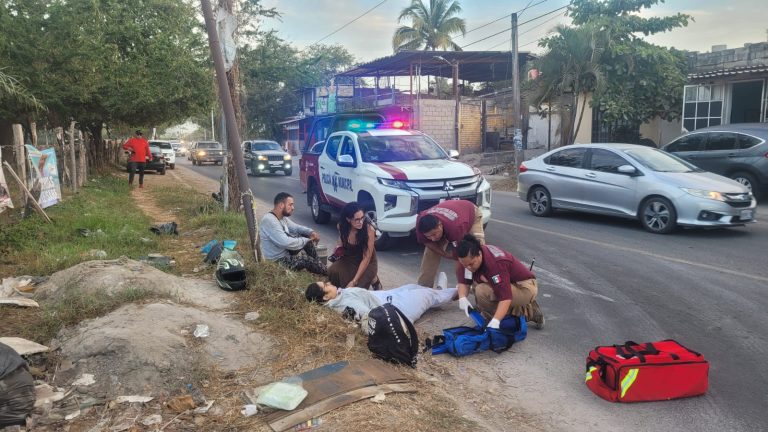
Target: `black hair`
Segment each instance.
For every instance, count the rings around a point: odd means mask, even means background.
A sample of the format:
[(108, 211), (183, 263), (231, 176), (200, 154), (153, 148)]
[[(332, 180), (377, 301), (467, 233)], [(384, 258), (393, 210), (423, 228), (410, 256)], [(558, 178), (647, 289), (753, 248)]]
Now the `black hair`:
[(144, 134), (142, 132), (141, 130), (137, 130), (136, 129), (135, 134), (140, 136)]
[(274, 201), (274, 205), (276, 206), (281, 203), (285, 202), (288, 198), (292, 198), (292, 195), (286, 192), (280, 192), (275, 196)]
[(466, 234), (459, 243), (457, 250), (457, 256), (460, 258), (464, 258), (468, 256), (475, 257), (481, 255), (481, 245), (480, 241), (471, 234)]
[(427, 214), (419, 218), (418, 225), (418, 229), (420, 233), (426, 233), (433, 230), (437, 227), (439, 223), (439, 219), (435, 216), (431, 214)]
[(354, 219), (354, 215), (358, 212), (363, 212), (364, 216), (363, 227), (356, 233), (357, 245), (363, 253), (367, 252), (369, 231), (369, 222), (367, 218), (365, 218), (365, 212), (361, 205), (356, 202), (350, 202), (342, 209), (337, 227), (339, 232), (342, 244), (345, 249), (350, 246), (349, 241), (349, 236), (352, 226), (348, 219)]
[(308, 285), (305, 292), (305, 296), (307, 300), (311, 302), (315, 302), (320, 304), (325, 303), (324, 297), (325, 293), (323, 289), (317, 282), (313, 282)]

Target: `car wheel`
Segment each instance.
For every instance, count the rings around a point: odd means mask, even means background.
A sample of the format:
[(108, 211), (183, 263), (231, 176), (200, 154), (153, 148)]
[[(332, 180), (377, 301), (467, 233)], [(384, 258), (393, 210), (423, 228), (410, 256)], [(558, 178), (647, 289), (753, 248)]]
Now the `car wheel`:
[(670, 201), (662, 197), (652, 197), (647, 199), (642, 203), (639, 216), (642, 225), (647, 231), (658, 234), (664, 234), (672, 232), (677, 225), (676, 219), (677, 217), (675, 208)]
[(310, 207), (312, 215), (314, 221), (319, 224), (323, 224), (327, 223), (330, 219), (331, 214), (328, 212), (322, 209), (322, 202), (319, 193), (315, 187), (313, 187), (310, 192)]
[(755, 177), (751, 174), (746, 172), (738, 172), (731, 174), (730, 178), (736, 181), (744, 186), (751, 192), (756, 196), (758, 195), (757, 184)]
[(164, 168), (162, 169), (158, 172), (162, 175), (166, 175), (166, 169)]
[(251, 171), (254, 176), (261, 176), (261, 172), (256, 168), (256, 166), (255, 162), (251, 164)]
[(551, 196), (547, 189), (541, 186), (536, 186), (529, 191), (528, 198), (529, 209), (533, 215), (540, 217), (550, 216), (553, 210), (551, 200)]
[(170, 169), (174, 170), (175, 168), (175, 163), (169, 165)]
[(284, 170), (285, 177), (286, 176), (291, 176), (292, 174), (292, 169), (287, 169), (289, 170)]
[(196, 160), (192, 159), (192, 162), (193, 166), (196, 166), (197, 164)]

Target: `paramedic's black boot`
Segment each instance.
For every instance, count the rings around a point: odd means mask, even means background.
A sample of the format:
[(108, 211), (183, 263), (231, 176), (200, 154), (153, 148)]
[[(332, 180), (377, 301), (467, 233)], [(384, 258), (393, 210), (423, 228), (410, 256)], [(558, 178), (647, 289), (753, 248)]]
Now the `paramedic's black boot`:
[(529, 321), (535, 328), (539, 330), (543, 328), (545, 323), (545, 319), (542, 311), (536, 300), (533, 300), (530, 305), (530, 316)]

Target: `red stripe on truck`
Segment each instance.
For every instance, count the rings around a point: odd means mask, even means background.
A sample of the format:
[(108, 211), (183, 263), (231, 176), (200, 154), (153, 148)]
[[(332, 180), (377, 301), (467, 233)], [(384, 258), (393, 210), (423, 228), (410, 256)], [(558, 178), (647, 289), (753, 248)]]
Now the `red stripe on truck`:
[(376, 163), (375, 165), (377, 166), (392, 176), (394, 180), (408, 180), (407, 175), (403, 171), (396, 167), (388, 164), (382, 163)]

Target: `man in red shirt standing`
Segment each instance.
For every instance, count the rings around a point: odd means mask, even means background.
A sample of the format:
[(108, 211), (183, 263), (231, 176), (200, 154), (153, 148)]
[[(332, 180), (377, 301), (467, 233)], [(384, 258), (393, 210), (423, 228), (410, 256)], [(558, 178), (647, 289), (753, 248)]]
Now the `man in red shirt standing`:
[(129, 177), (128, 181), (130, 186), (132, 185), (136, 168), (139, 172), (139, 187), (143, 188), (144, 173), (146, 164), (152, 157), (149, 146), (148, 140), (145, 138), (140, 130), (136, 130), (135, 135), (127, 140), (123, 146), (123, 149), (130, 152), (128, 163)]
[(443, 257), (457, 262), (456, 250), (459, 241), (467, 234), (472, 234), (484, 244), (484, 234), (481, 209), (471, 202), (466, 200), (447, 200), (420, 213), (416, 222), (416, 233), (418, 242), (425, 245), (419, 277), (417, 283), (422, 286), (433, 287), (440, 263)]
[(458, 285), (459, 308), (468, 314), (468, 308), (471, 306), (467, 298), (471, 284), (475, 283), (475, 296), (478, 310), (487, 318), (491, 318), (488, 327), (498, 329), (502, 320), (509, 315), (519, 316), (523, 315), (535, 328), (540, 329), (544, 327), (544, 316), (536, 300), (538, 289), (536, 279), (532, 271), (510, 253), (496, 246), (490, 245), (483, 245), (471, 235), (467, 235), (460, 242), (457, 250), (458, 260), (461, 265), (456, 270)]

